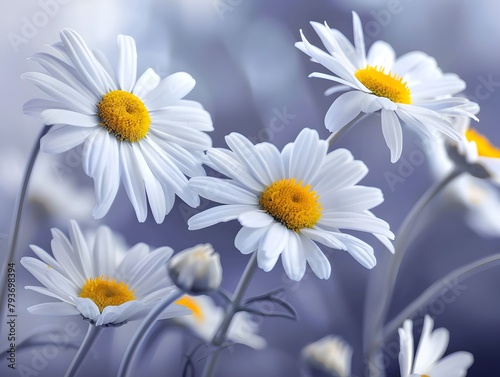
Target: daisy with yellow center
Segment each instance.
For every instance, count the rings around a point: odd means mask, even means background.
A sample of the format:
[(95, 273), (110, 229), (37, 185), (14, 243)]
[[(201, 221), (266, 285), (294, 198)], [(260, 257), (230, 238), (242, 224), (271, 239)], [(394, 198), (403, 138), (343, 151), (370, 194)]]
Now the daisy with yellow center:
[(134, 39), (120, 34), (117, 39), (119, 52), (118, 64), (115, 71), (102, 55), (97, 55), (89, 49), (82, 38), (73, 30), (63, 29), (60, 34), (62, 42), (54, 46), (59, 56), (40, 52), (33, 57), (48, 73), (29, 72), (22, 76), (54, 99), (54, 101), (35, 99), (25, 104), (24, 110), (26, 114), (40, 117), (45, 124), (54, 126), (41, 140), (41, 150), (48, 153), (61, 153), (83, 144), (82, 166), (86, 174), (95, 180), (96, 206), (93, 213), (95, 218), (102, 218), (109, 210), (115, 198), (121, 181), (134, 208), (138, 220), (142, 222), (146, 220), (149, 204), (156, 223), (161, 223), (172, 208), (176, 195), (192, 207), (199, 205), (199, 197), (187, 187), (188, 177), (206, 174), (200, 161), (204, 151), (211, 146), (211, 138), (204, 132), (213, 130), (210, 116), (199, 103), (182, 99), (195, 87), (195, 80), (187, 73), (179, 72), (162, 79), (151, 69), (147, 69), (141, 76), (137, 77), (137, 53)]
[(451, 97), (465, 89), (465, 83), (454, 74), (443, 74), (434, 59), (422, 52), (416, 51), (408, 53), (396, 59), (395, 52), (389, 44), (377, 40), (366, 53), (363, 31), (359, 16), (353, 11), (354, 45), (338, 30), (330, 29), (327, 24), (311, 23), (328, 52), (324, 51), (309, 43), (301, 30), (302, 41), (296, 44), (297, 48), (331, 71), (334, 75), (315, 72), (309, 77), (316, 77), (340, 83), (325, 93), (330, 94), (342, 91), (348, 91), (334, 100), (325, 117), (325, 127), (332, 132), (337, 132), (356, 118), (361, 112), (366, 113), (381, 112), (382, 130), (387, 145), (391, 152), (391, 161), (395, 162), (401, 157), (403, 142), (400, 120), (420, 134), (433, 138), (433, 134), (437, 131), (456, 141), (460, 140), (460, 135), (442, 115), (465, 115), (476, 119), (472, 113), (464, 112), (460, 107), (468, 102), (465, 98)]
[[(132, 320), (142, 319), (160, 300), (173, 292), (175, 288), (168, 278), (165, 269), (165, 264), (174, 251), (168, 247), (162, 247), (151, 251), (146, 244), (137, 244), (128, 251), (121, 253), (119, 237), (111, 232), (109, 228), (103, 226), (98, 229), (93, 242), (84, 237), (76, 221), (70, 221), (69, 239), (58, 229), (52, 229), (52, 243), (53, 257), (37, 246), (32, 245), (31, 248), (39, 259), (30, 257), (22, 258), (21, 263), (44, 287), (30, 286), (26, 288), (59, 300), (61, 302), (49, 302), (31, 306), (28, 310), (34, 314), (57, 315), (80, 315), (96, 326), (117, 326)], [(166, 310), (164, 318), (190, 313), (181, 303)]]
[(207, 227), (217, 223), (237, 219), (242, 226), (235, 239), (235, 247), (245, 254), (257, 252), (258, 266), (266, 271), (272, 270), (280, 256), (286, 273), (292, 280), (299, 280), (304, 276), (307, 262), (318, 277), (326, 279), (330, 276), (331, 268), (329, 261), (315, 242), (337, 249), (346, 250), (364, 266), (370, 268), (375, 266), (376, 260), (370, 245), (348, 234), (341, 232), (340, 229), (354, 230), (372, 233), (393, 251), (390, 240), (394, 237), (386, 222), (375, 217), (369, 210), (384, 201), (380, 189), (356, 185), (369, 171), (362, 162), (353, 160), (351, 153), (343, 148), (327, 154), (328, 142), (320, 140), (316, 131), (305, 128), (294, 142), (289, 144), (281, 152), (269, 143), (253, 144), (240, 134), (233, 133), (225, 137), (230, 150), (212, 148), (207, 153), (207, 165), (230, 178), (193, 177), (188, 184), (199, 195), (223, 205), (208, 209), (188, 219), (189, 229), (193, 230)]
[(430, 316), (426, 315), (416, 354), (414, 359), (413, 320), (406, 320), (403, 325), (399, 330), (400, 346), (399, 360), (401, 377), (461, 377), (466, 376), (468, 368), (472, 365), (474, 359), (472, 354), (468, 352), (457, 352), (443, 357), (448, 346), (449, 340), (449, 332), (444, 328), (440, 328), (433, 330), (434, 322)]
[[(175, 302), (177, 305), (182, 306), (190, 310), (193, 314), (176, 317), (175, 322), (179, 323), (187, 328), (206, 343), (210, 343), (221, 324), (224, 317), (224, 309), (216, 305), (214, 301), (210, 296), (202, 295), (193, 296), (185, 295)], [(244, 344), (255, 349), (260, 349), (266, 347), (266, 340), (257, 334), (258, 328), (258, 324), (252, 320), (251, 314), (243, 311), (235, 314), (228, 331), (227, 339), (234, 343)]]

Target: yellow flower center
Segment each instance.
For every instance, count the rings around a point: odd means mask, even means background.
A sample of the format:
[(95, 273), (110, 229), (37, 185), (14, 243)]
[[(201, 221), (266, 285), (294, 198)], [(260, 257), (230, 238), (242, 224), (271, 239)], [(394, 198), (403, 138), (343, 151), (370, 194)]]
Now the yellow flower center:
[(179, 305), (186, 307), (186, 308), (191, 310), (193, 316), (197, 322), (201, 322), (204, 320), (204, 316), (203, 312), (201, 308), (196, 301), (192, 297), (185, 295), (179, 299), (175, 302), (178, 306)]
[(475, 130), (470, 127), (466, 132), (466, 137), (468, 141), (473, 141), (476, 143), (479, 156), (484, 157), (500, 158), (500, 149), (495, 146), (483, 135), (479, 133)]
[(104, 95), (97, 106), (98, 110), (97, 114), (100, 119), (100, 125), (104, 127), (120, 141), (137, 142), (146, 136), (149, 130), (151, 121), (148, 110), (142, 101), (138, 97), (131, 93), (120, 90), (115, 90)]
[(98, 307), (101, 313), (108, 306), (118, 306), (129, 301), (135, 300), (134, 291), (129, 289), (127, 284), (123, 282), (117, 282), (115, 278), (111, 281), (109, 277), (99, 276), (101, 277), (87, 279), (80, 292), (79, 297), (91, 299)]
[(385, 97), (396, 103), (411, 104), (411, 92), (406, 83), (401, 77), (391, 72), (387, 73), (384, 72), (382, 67), (375, 67), (368, 65), (367, 67), (356, 71), (355, 76), (362, 84), (377, 96), (381, 97)]
[(304, 228), (311, 228), (317, 223), (321, 216), (322, 207), (318, 201), (319, 197), (314, 191), (310, 189), (310, 185), (303, 186), (301, 181), (297, 182), (295, 178), (289, 179), (282, 179), (273, 183), (266, 188), (261, 195), (259, 202), (262, 208), (276, 220), (281, 223), (289, 229), (298, 232)]
[(428, 375), (421, 375), (421, 377), (431, 377)]

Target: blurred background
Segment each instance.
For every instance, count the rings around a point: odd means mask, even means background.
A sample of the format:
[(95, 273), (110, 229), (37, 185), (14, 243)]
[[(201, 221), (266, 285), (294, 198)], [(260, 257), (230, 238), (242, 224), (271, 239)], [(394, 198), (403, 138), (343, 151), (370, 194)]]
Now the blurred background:
[[(466, 95), (481, 105), (479, 130), (500, 146), (498, 126), (500, 75), (500, 5), (495, 0), (444, 0), (438, 1), (384, 0), (278, 0), (270, 2), (243, 0), (106, 0), (40, 0), (5, 3), (0, 16), (1, 81), (0, 178), (0, 255), (6, 253), (17, 194), (27, 160), (42, 128), (41, 121), (21, 114), (24, 101), (44, 95), (19, 77), (25, 71), (40, 71), (39, 65), (27, 58), (59, 40), (58, 30), (69, 27), (81, 34), (91, 48), (100, 50), (113, 60), (116, 56), (116, 35), (122, 33), (136, 38), (139, 73), (151, 66), (162, 77), (178, 71), (188, 71), (198, 82), (188, 98), (201, 102), (213, 117), (215, 131), (211, 133), (214, 146), (225, 147), (224, 135), (236, 130), (256, 142), (270, 141), (280, 148), (294, 139), (303, 127), (315, 128), (325, 139), (329, 134), (322, 121), (333, 98), (322, 95), (330, 85), (325, 81), (306, 77), (313, 71), (327, 72), (294, 47), (302, 28), (311, 43), (321, 45), (309, 21), (327, 22), (352, 40), (352, 9), (360, 14), (368, 45), (381, 38), (392, 45), (398, 56), (417, 49), (435, 57), (443, 71), (456, 73), (467, 82)], [(197, 231), (187, 231), (186, 219), (212, 204), (203, 201), (198, 210), (179, 203), (159, 226), (150, 215), (145, 223), (139, 224), (122, 188), (108, 215), (98, 222), (90, 216), (94, 203), (92, 180), (84, 175), (80, 162), (81, 148), (59, 156), (40, 155), (35, 167), (15, 260), (17, 268), (17, 335), (20, 340), (34, 330), (61, 337), (68, 325), (78, 328), (57, 344), (57, 351), (42, 364), (39, 359), (45, 345), (38, 343), (17, 352), (17, 371), (9, 370), (5, 356), (0, 361), (0, 375), (58, 376), (64, 373), (86, 332), (86, 323), (77, 317), (42, 317), (30, 315), (25, 308), (47, 299), (22, 287), (39, 283), (19, 264), (20, 257), (32, 254), (27, 245), (34, 244), (50, 251), (50, 227), (58, 227), (67, 233), (68, 219), (76, 219), (89, 232), (104, 223), (123, 235), (129, 246), (142, 241), (154, 246), (169, 245), (176, 251), (209, 241), (221, 255), (224, 272), (223, 287), (232, 292), (248, 259), (234, 248), (233, 241), (240, 224), (232, 222)], [(285, 286), (285, 297), (298, 311), (299, 321), (255, 317), (269, 346), (259, 351), (236, 345), (222, 354), (217, 376), (300, 376), (300, 351), (305, 345), (331, 333), (342, 336), (354, 348), (353, 375), (364, 376), (362, 345), (363, 317), (374, 308), (364, 306), (367, 283), (379, 279), (392, 255), (372, 238), (359, 235), (374, 245), (379, 265), (369, 272), (342, 251), (324, 250), (332, 264), (332, 278), (322, 282), (309, 271), (300, 283), (289, 282), (280, 264), (271, 272), (258, 271), (247, 294), (251, 297)], [(457, 267), (500, 251), (500, 210), (498, 189), (472, 184), (480, 188), (470, 195), (460, 196), (455, 189), (446, 191), (430, 204), (416, 227), (421, 232), (411, 246), (401, 268), (389, 317), (393, 317), (432, 283)], [(408, 210), (436, 178), (433, 148), (425, 148), (413, 134), (405, 132), (403, 158), (393, 165), (383, 139), (378, 116), (372, 116), (343, 135), (336, 146), (350, 149), (356, 158), (364, 161), (371, 170), (361, 184), (380, 187), (386, 201), (373, 212), (390, 223), (395, 234)], [(468, 376), (494, 376), (500, 369), (500, 273), (496, 267), (465, 281), (453, 300), (440, 300), (416, 314), (417, 321), (429, 312), (435, 319), (436, 327), (448, 327), (452, 338), (447, 353), (464, 350), (474, 353), (475, 361)], [(160, 324), (136, 372), (156, 376), (180, 376), (186, 352), (197, 340), (178, 327)], [(131, 323), (120, 328), (104, 330), (79, 375), (115, 376), (120, 359), (138, 323)], [(388, 376), (399, 376), (396, 333), (383, 353)], [(482, 212), (476, 210), (486, 191), (488, 196), (489, 229), (482, 226)], [(200, 351), (194, 365), (201, 374), (206, 354)], [(6, 320), (2, 317), (1, 348), (7, 343)], [(417, 340), (422, 326), (415, 326)]]

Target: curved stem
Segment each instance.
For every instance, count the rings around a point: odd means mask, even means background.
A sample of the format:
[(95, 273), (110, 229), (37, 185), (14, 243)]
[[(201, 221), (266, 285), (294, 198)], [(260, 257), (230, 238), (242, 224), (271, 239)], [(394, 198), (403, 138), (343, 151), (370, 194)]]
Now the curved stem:
[[(257, 252), (255, 251), (248, 263), (240, 279), (236, 289), (226, 310), (224, 318), (217, 332), (212, 340), (212, 344), (218, 347), (223, 344), (226, 339), (228, 329), (234, 316), (238, 310), (242, 299), (249, 285), (257, 266)], [(208, 360), (204, 370), (203, 377), (210, 377), (213, 375), (220, 350), (218, 348)]]
[(340, 129), (340, 130), (336, 132), (331, 134), (327, 139), (327, 141), (331, 147), (348, 129), (349, 129), (371, 114), (372, 113), (360, 113), (357, 117)]
[(45, 126), (41, 132), (34, 147), (31, 152), (25, 172), (23, 177), (22, 186), (17, 198), (15, 207), (16, 211), (14, 215), (12, 231), (10, 238), (8, 251), (0, 273), (0, 282), (1, 286), (0, 293), (0, 315), (2, 315), (5, 309), (4, 304), (6, 302), (5, 297), (7, 282), (7, 268), (8, 263), (12, 263), (15, 255), (21, 220), (21, 217), (28, 189), (29, 182), (39, 150), (39, 143), (41, 138), (47, 133), (51, 126)]
[(365, 343), (365, 350), (367, 353), (369, 365), (376, 365), (375, 362), (376, 353), (380, 342), (380, 334), (392, 297), (399, 268), (404, 257), (411, 239), (414, 223), (422, 211), (432, 199), (457, 177), (462, 174), (463, 170), (454, 170), (442, 180), (436, 183), (427, 190), (412, 208), (403, 221), (396, 237), (395, 248), (395, 254), (391, 259), (386, 278), (380, 291), (384, 293), (379, 304), (375, 309), (376, 313), (370, 313), (375, 319), (371, 329), (367, 329), (370, 335), (367, 337), (368, 343)]
[(137, 352), (141, 345), (144, 338), (148, 333), (154, 323), (162, 312), (169, 306), (179, 299), (184, 293), (183, 291), (176, 289), (160, 301), (146, 317), (136, 331), (127, 348), (119, 368), (117, 376), (120, 377), (127, 377), (131, 376), (131, 368)]
[(500, 264), (500, 253), (498, 253), (481, 259), (454, 270), (428, 288), (417, 298), (405, 308), (392, 320), (384, 327), (383, 336), (383, 340), (386, 339), (401, 326), (404, 320), (410, 317), (421, 308), (426, 306), (432, 302), (435, 299), (454, 287), (459, 283), (485, 270)]
[(100, 333), (101, 328), (90, 324), (86, 335), (81, 345), (69, 367), (64, 377), (71, 377), (75, 376), (77, 372), (83, 361), (87, 355), (99, 333)]

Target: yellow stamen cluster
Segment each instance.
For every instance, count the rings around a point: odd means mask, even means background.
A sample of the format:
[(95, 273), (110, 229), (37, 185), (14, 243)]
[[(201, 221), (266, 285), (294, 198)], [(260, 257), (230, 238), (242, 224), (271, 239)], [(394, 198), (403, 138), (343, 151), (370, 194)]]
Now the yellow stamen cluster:
[(473, 141), (476, 143), (479, 157), (483, 157), (500, 158), (500, 148), (498, 148), (492, 144), (490, 142), (485, 136), (479, 133), (475, 129), (469, 128), (466, 132), (466, 137), (468, 141)]
[(301, 181), (297, 182), (294, 177), (289, 179), (283, 179), (274, 182), (265, 189), (261, 195), (259, 203), (262, 208), (277, 221), (281, 223), (289, 229), (298, 232), (304, 228), (311, 228), (320, 220), (322, 208), (318, 201), (319, 197), (314, 191), (310, 189), (310, 185), (303, 186)]
[(91, 299), (98, 307), (101, 313), (108, 306), (118, 306), (129, 301), (135, 300), (134, 291), (129, 289), (127, 284), (123, 282), (117, 282), (115, 278), (111, 281), (109, 277), (99, 276), (101, 277), (87, 279), (79, 294), (79, 297)]
[(366, 88), (373, 92), (376, 96), (389, 98), (393, 103), (412, 104), (411, 96), (411, 92), (406, 83), (401, 77), (391, 72), (385, 73), (382, 67), (375, 67), (368, 65), (367, 67), (356, 71), (355, 76)]
[(144, 138), (147, 134), (149, 130), (151, 122), (149, 113), (143, 102), (136, 96), (132, 93), (120, 90), (115, 90), (104, 95), (97, 106), (98, 110), (97, 114), (100, 119), (100, 125), (104, 127), (120, 141), (136, 142)]
[(204, 320), (204, 316), (203, 312), (201, 308), (198, 304), (192, 297), (185, 295), (178, 299), (175, 303), (175, 304), (183, 306), (192, 311), (193, 316), (197, 322), (201, 322)]

